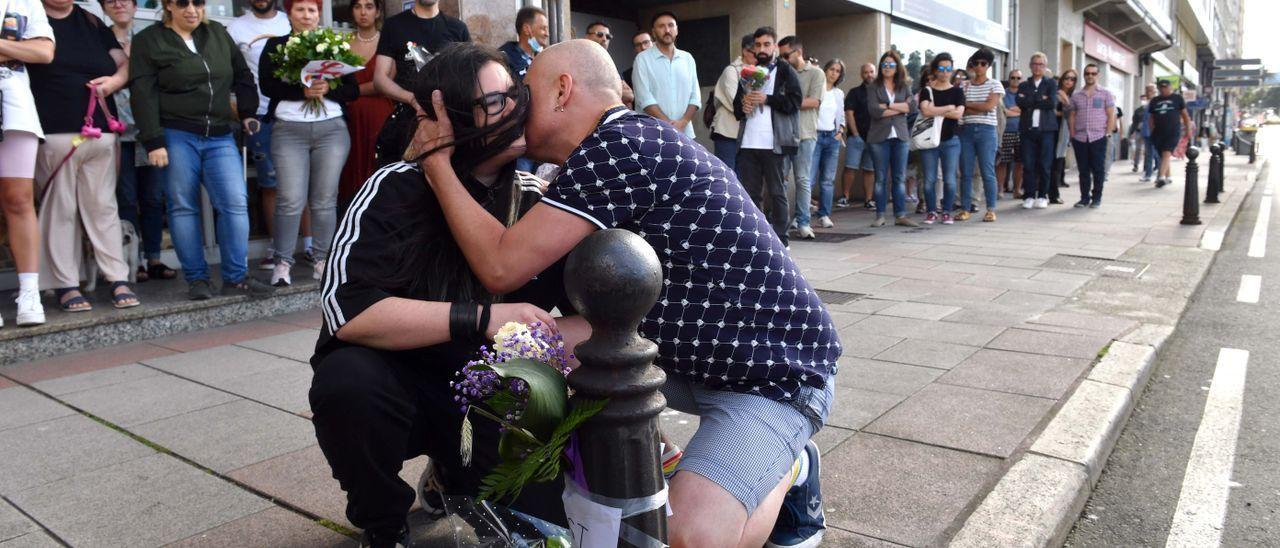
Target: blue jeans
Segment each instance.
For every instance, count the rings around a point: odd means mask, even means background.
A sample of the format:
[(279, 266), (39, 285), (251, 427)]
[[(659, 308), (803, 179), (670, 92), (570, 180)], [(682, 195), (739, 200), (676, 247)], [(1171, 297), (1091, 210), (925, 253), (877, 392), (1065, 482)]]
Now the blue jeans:
[(216, 215), (216, 235), (221, 254), (221, 270), (223, 283), (240, 283), (246, 278), (249, 229), (246, 185), (242, 173), (241, 158), (232, 135), (209, 137), (174, 129), (164, 129), (164, 136), (170, 164), (162, 170), (168, 202), (170, 233), (186, 281), (209, 280), (209, 274), (204, 252), (201, 222), (201, 183), (207, 192)]
[(977, 124), (966, 124), (960, 127), (960, 157), (962, 205), (965, 211), (969, 211), (972, 205), (974, 162), (976, 158), (982, 178), (987, 210), (995, 210), (998, 191), (995, 174), (995, 159), (999, 144), (995, 125)]
[(140, 233), (144, 257), (149, 260), (158, 260), (160, 256), (165, 212), (164, 205), (164, 189), (154, 167), (148, 166), (135, 166), (136, 142), (121, 142), (119, 169), (116, 191), (120, 219), (129, 221)]
[[(937, 148), (920, 150), (920, 154), (923, 173), (925, 205), (928, 211), (938, 213), (950, 213), (954, 204), (956, 189), (956, 173), (961, 151), (961, 141), (959, 137), (955, 136), (941, 142)], [(936, 207), (937, 185), (939, 162), (941, 162), (944, 190), (941, 210)]]
[(262, 122), (258, 132), (251, 135), (246, 134), (244, 142), (250, 157), (254, 163), (257, 175), (256, 180), (259, 188), (268, 189), (273, 189), (277, 187), (276, 170), (271, 156), (272, 128), (272, 122)]
[(1150, 179), (1155, 168), (1158, 167), (1158, 154), (1155, 149), (1154, 145), (1149, 136), (1144, 138), (1144, 151), (1143, 168), (1144, 178)]
[(897, 138), (892, 138), (879, 143), (871, 144), (872, 155), (875, 166), (875, 186), (874, 195), (877, 216), (882, 216), (887, 209), (887, 187), (892, 183), (892, 194), (894, 217), (901, 217), (908, 214), (905, 205), (905, 177), (909, 149), (907, 141)]
[(810, 180), (818, 184), (819, 192), (819, 203), (817, 214), (820, 217), (830, 216), (831, 212), (834, 193), (834, 182), (838, 168), (841, 143), (836, 137), (836, 131), (819, 131), (811, 167)]
[(1024, 176), (1023, 181), (1023, 193), (1025, 198), (1041, 198), (1048, 199), (1050, 195), (1050, 185), (1056, 185), (1051, 176), (1051, 169), (1054, 162), (1056, 131), (1042, 131), (1033, 129), (1028, 131), (1024, 131), (1021, 138)]
[(809, 209), (812, 196), (811, 166), (817, 141), (816, 139), (805, 139), (800, 141), (798, 150), (796, 154), (788, 157), (789, 166), (784, 170), (784, 174), (790, 171), (796, 184), (796, 190), (794, 208), (794, 216), (797, 225), (802, 227), (809, 226), (811, 222)]
[(1107, 173), (1107, 151), (1108, 139), (1104, 137), (1093, 142), (1084, 142), (1072, 139), (1071, 143), (1075, 152), (1080, 175), (1081, 202), (1100, 203), (1104, 184)]
[(734, 171), (736, 176), (736, 160), (739, 147), (739, 143), (737, 139), (722, 136), (718, 134), (712, 134), (712, 139), (714, 146), (714, 155), (722, 161), (727, 166), (730, 171)]

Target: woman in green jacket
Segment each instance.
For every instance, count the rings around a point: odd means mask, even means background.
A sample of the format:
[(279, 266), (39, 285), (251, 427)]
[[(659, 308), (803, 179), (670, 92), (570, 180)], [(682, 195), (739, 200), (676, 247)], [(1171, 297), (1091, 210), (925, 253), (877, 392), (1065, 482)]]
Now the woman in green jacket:
[(196, 301), (210, 298), (213, 293), (201, 235), (199, 186), (203, 183), (216, 213), (216, 233), (221, 255), (222, 293), (270, 294), (272, 287), (247, 275), (247, 253), (249, 229), (246, 188), (239, 155), (232, 132), (236, 119), (230, 94), (235, 93), (237, 111), (247, 133), (257, 132), (258, 122), (254, 117), (258, 101), (254, 79), (239, 49), (220, 23), (205, 20), (205, 0), (163, 0), (163, 24), (147, 28), (134, 38), (130, 60), (131, 103), (139, 131), (138, 140), (147, 150), (149, 163), (161, 169), (167, 199), (171, 237), (189, 287), (187, 296)]

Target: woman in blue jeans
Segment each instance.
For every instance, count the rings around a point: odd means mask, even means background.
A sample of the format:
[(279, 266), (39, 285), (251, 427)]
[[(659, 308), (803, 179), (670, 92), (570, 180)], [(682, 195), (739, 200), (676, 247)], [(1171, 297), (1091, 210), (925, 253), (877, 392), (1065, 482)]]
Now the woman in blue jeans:
[(973, 206), (973, 176), (975, 159), (982, 178), (987, 211), (982, 220), (993, 223), (996, 219), (995, 211), (998, 192), (995, 169), (996, 152), (1001, 144), (997, 133), (998, 119), (996, 109), (1002, 102), (1004, 87), (999, 81), (988, 78), (987, 74), (993, 62), (994, 52), (982, 47), (969, 58), (968, 67), (973, 73), (973, 78), (963, 87), (966, 103), (960, 134), (961, 144), (961, 170), (962, 210), (956, 220), (968, 220), (971, 211), (977, 211)]
[[(955, 62), (949, 53), (943, 52), (936, 55), (930, 65), (931, 80), (919, 93), (920, 116), (942, 117), (941, 140), (938, 147), (920, 150), (926, 208), (925, 224), (932, 224), (940, 220), (943, 224), (954, 224), (950, 213), (955, 200), (957, 164), (960, 152), (960, 142), (956, 123), (964, 115), (965, 96), (961, 88), (951, 85)], [(939, 161), (942, 169), (944, 191), (940, 210), (937, 203), (937, 186)]]
[(834, 182), (839, 164), (839, 153), (845, 137), (845, 123), (843, 111), (844, 94), (838, 87), (844, 79), (845, 65), (840, 59), (831, 59), (824, 64), (826, 87), (820, 104), (817, 125), (818, 136), (811, 166), (810, 180), (815, 182), (819, 189), (818, 224), (823, 228), (831, 228), (835, 225), (830, 218), (834, 194)]
[[(312, 277), (321, 278), (336, 225), (336, 202), (341, 173), (351, 147), (350, 135), (343, 117), (343, 105), (359, 97), (359, 85), (353, 74), (341, 77), (341, 85), (318, 78), (308, 87), (286, 82), (274, 75), (277, 65), (269, 55), (290, 36), (281, 36), (268, 39), (259, 62), (260, 90), (270, 101), (266, 120), (272, 121), (271, 156), (276, 169), (277, 197), (273, 238), (274, 266), (270, 282), (275, 286), (291, 285), (291, 272), (303, 210), (310, 205), (315, 264)], [(294, 34), (318, 28), (320, 20), (320, 0), (286, 0), (285, 5)], [(324, 109), (308, 108), (308, 100), (321, 99)]]
[(900, 56), (891, 49), (881, 56), (877, 75), (867, 95), (868, 111), (871, 118), (871, 123), (866, 141), (871, 145), (876, 174), (875, 196), (876, 206), (876, 217), (871, 227), (883, 227), (889, 184), (892, 189), (893, 207), (896, 225), (913, 227), (919, 224), (909, 218), (905, 203), (905, 179), (910, 134), (907, 122), (907, 115), (917, 112), (917, 102), (906, 83)]
[(206, 189), (216, 215), (216, 233), (221, 255), (222, 293), (266, 296), (273, 288), (248, 276), (247, 261), (249, 226), (246, 185), (241, 168), (241, 158), (231, 132), (237, 116), (232, 112), (231, 93), (237, 97), (236, 108), (246, 130), (252, 132), (258, 125), (253, 117), (258, 101), (252, 75), (240, 51), (221, 24), (205, 20), (205, 0), (163, 0), (163, 23), (143, 30), (134, 38), (130, 60), (131, 103), (139, 131), (138, 142), (147, 148), (149, 164), (161, 169), (167, 197), (171, 237), (188, 285), (188, 297), (194, 300), (210, 299), (213, 294), (202, 236), (200, 185)]

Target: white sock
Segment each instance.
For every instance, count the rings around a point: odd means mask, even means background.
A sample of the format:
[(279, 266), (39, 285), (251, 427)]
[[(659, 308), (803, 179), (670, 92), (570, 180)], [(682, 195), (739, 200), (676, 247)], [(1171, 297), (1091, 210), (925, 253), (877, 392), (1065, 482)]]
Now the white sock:
[(808, 452), (802, 449), (800, 456), (797, 460), (799, 463), (799, 470), (796, 474), (795, 478), (792, 483), (793, 486), (802, 484), (807, 480), (809, 469), (809, 461)]
[(39, 287), (39, 273), (18, 273), (19, 287), (20, 292), (38, 291)]
[(313, 244), (313, 237), (306, 236), (308, 237), (303, 237), (303, 241), (304, 249), (309, 252), (312, 250)]

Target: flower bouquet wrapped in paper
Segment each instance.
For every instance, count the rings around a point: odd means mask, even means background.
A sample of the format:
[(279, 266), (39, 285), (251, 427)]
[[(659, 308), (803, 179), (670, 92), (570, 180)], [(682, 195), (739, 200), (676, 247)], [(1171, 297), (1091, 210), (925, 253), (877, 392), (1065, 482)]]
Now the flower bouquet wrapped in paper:
[[(351, 51), (349, 42), (350, 36), (339, 33), (329, 28), (319, 28), (294, 34), (283, 44), (278, 45), (275, 51), (270, 52), (270, 59), (278, 65), (273, 75), (283, 81), (309, 87), (317, 77), (329, 81), (332, 88), (340, 87), (341, 83), (340, 77), (362, 69), (365, 59)], [(309, 113), (323, 113), (328, 112), (321, 98), (308, 98), (303, 110)]]
[(743, 86), (752, 91), (760, 91), (764, 86), (768, 77), (768, 72), (765, 68), (753, 65), (743, 67), (740, 73), (741, 82)]

